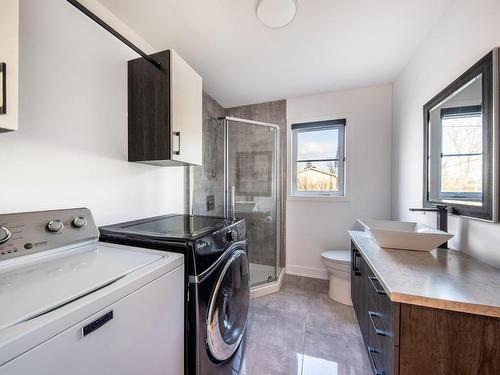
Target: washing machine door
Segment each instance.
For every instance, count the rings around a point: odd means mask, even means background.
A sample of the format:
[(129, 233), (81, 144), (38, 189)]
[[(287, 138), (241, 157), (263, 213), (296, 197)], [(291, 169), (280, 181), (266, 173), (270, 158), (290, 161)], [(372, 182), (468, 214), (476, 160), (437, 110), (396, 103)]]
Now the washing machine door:
[(217, 361), (224, 361), (231, 357), (237, 349), (243, 337), (245, 331), (249, 306), (250, 295), (249, 274), (249, 269), (247, 256), (243, 248), (237, 249), (233, 251), (223, 267), (217, 280), (212, 296), (211, 296), (208, 309), (206, 338), (210, 355)]

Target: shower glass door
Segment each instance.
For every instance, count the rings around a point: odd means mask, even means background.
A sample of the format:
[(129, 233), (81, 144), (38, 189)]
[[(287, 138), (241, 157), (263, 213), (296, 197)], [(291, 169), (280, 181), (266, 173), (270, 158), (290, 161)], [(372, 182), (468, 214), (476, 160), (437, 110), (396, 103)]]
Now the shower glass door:
[(227, 217), (238, 217), (246, 219), (248, 242), (248, 254), (250, 270), (250, 281), (252, 286), (259, 285), (275, 281), (279, 273), (279, 230), (280, 226), (279, 203), (279, 169), (278, 165), (279, 157), (278, 141), (279, 137), (279, 128), (274, 125), (255, 122), (246, 120), (227, 118), (225, 132), (225, 209)]

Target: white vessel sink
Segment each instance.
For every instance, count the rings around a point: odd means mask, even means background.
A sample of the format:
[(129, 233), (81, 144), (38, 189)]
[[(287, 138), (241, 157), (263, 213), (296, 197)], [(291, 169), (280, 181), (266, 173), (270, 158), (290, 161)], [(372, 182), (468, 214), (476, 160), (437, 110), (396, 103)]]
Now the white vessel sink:
[(410, 250), (425, 251), (431, 251), (445, 242), (453, 238), (453, 235), (443, 231), (435, 229), (419, 223), (413, 222), (405, 222), (382, 220), (374, 220), (370, 219), (362, 220), (358, 219), (358, 222), (364, 227), (366, 231), (369, 231), (379, 246), (385, 248)]

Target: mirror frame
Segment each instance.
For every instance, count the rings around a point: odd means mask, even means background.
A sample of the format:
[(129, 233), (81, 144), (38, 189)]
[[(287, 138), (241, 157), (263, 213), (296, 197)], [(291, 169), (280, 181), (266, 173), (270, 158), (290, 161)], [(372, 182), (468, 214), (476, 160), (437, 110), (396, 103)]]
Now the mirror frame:
[[(423, 184), (423, 207), (434, 207), (439, 204), (446, 204), (451, 214), (497, 222), (499, 201), (498, 196), (499, 175), (498, 170), (499, 161), (498, 156), (499, 140), (498, 121), (499, 97), (498, 93), (499, 87), (498, 81), (499, 77), (499, 49), (497, 48), (486, 55), (458, 78), (423, 106), (424, 123)], [(482, 95), (483, 103), (482, 107), (483, 149), (483, 206), (477, 206), (431, 200), (429, 196), (429, 141), (430, 111), (444, 101), (470, 81), (479, 75), (482, 74)]]

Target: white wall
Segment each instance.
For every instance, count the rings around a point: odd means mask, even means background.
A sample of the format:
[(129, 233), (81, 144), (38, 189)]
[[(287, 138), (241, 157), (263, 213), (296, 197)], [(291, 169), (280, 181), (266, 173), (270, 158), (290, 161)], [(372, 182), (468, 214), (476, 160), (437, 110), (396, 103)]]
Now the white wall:
[[(154, 167), (127, 162), (127, 61), (138, 56), (64, 0), (21, 0), (20, 85), (20, 131), (0, 134), (0, 213), (85, 206), (93, 210), (98, 225), (184, 210), (183, 169)], [(134, 34), (130, 31), (122, 29), (129, 36)]]
[[(496, 0), (454, 1), (441, 20), (395, 82), (393, 95), (394, 101), (393, 161), (392, 212), (393, 219), (406, 220), (417, 220), (435, 226), (435, 214), (415, 214), (408, 212), (408, 207), (418, 207), (422, 205), (422, 167), (423, 130), (422, 109), (423, 105), (494, 47), (500, 46), (500, 2)], [(450, 247), (465, 251), (500, 268), (500, 225), (450, 216), (449, 231), (457, 236), (450, 242)]]
[(347, 117), (346, 133), (347, 189), (348, 198), (344, 201), (332, 200), (306, 200), (287, 199), (287, 273), (320, 278), (327, 278), (327, 272), (321, 261), (321, 252), (328, 249), (350, 249), (350, 242), (347, 232), (354, 224), (356, 218), (374, 218), (389, 219), (391, 211), (391, 159), (392, 101), (392, 85), (380, 86), (287, 99), (287, 118), (289, 135), (291, 124), (330, 118)]

